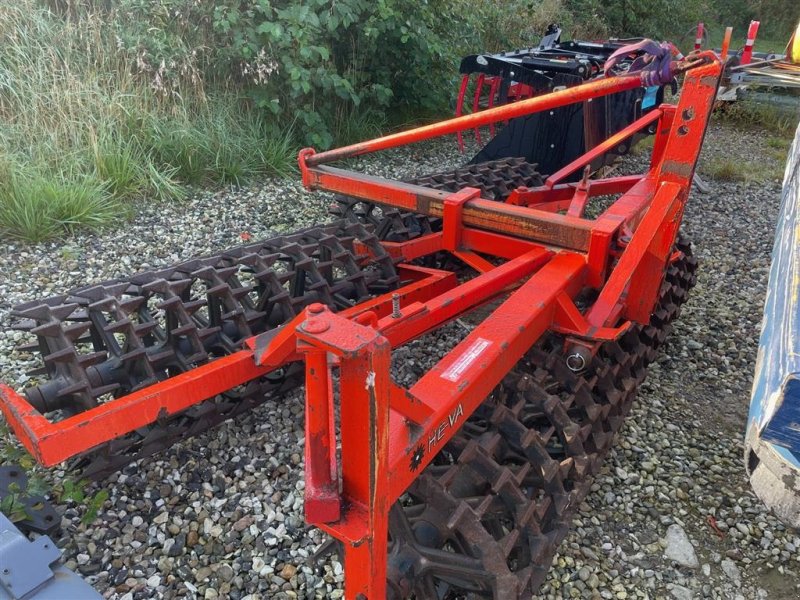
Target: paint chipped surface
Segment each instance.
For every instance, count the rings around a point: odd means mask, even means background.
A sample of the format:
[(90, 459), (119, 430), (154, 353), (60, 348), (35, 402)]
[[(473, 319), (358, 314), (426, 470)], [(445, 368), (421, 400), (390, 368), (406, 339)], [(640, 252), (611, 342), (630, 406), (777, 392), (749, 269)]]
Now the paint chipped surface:
[(366, 380), (365, 389), (369, 390), (374, 389), (375, 385), (376, 375), (374, 371), (370, 371), (367, 376)]

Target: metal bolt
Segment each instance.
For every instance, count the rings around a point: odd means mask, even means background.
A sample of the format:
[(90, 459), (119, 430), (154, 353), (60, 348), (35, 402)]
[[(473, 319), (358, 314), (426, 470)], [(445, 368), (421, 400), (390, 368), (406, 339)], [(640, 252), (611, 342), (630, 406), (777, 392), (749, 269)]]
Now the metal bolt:
[(308, 306), (308, 312), (313, 314), (317, 314), (323, 312), (325, 308), (324, 304), (318, 303), (313, 303)]
[(397, 292), (392, 295), (392, 318), (398, 319), (402, 316), (400, 308), (400, 296)]

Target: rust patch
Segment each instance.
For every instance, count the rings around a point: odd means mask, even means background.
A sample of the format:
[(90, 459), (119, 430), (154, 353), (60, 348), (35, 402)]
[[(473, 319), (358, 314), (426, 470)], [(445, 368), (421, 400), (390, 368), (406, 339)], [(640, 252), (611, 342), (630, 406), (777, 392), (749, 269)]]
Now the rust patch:
[(692, 177), (693, 165), (689, 163), (683, 163), (672, 160), (666, 160), (663, 164), (663, 168), (665, 172), (673, 173), (681, 177), (686, 178)]
[(424, 214), (430, 214), (431, 208), (431, 200), (429, 197), (419, 194), (416, 197), (417, 211)]

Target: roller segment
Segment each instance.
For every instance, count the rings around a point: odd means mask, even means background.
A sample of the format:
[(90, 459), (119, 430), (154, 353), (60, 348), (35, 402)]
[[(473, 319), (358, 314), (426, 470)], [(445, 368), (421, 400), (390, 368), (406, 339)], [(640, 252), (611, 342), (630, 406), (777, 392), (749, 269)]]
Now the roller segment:
[[(226, 250), (212, 256), (190, 260), (171, 267), (76, 289), (66, 294), (18, 306), (12, 312), (16, 328), (36, 336), (36, 342), (25, 347), (41, 356), (41, 365), (31, 374), (47, 380), (23, 391), (32, 406), (52, 419), (74, 415), (241, 349), (244, 339), (282, 325), (311, 303), (321, 302), (338, 311), (395, 288), (399, 281), (391, 258), (385, 253), (374, 234), (361, 224), (344, 221)], [(77, 462), (85, 476), (101, 477), (135, 460), (154, 453), (260, 404), (270, 392), (288, 389), (300, 381), (297, 368), (287, 368), (175, 416), (114, 441)], [(353, 244), (357, 241), (368, 248), (372, 256), (357, 253)]]
[[(321, 302), (338, 311), (375, 295), (394, 289), (398, 283), (394, 265), (378, 241), (410, 239), (441, 228), (441, 221), (377, 206), (341, 198), (343, 221), (237, 247), (165, 268), (78, 288), (65, 294), (17, 306), (11, 315), (20, 319), (13, 326), (36, 336), (37, 342), (25, 347), (41, 356), (43, 364), (30, 375), (46, 376), (46, 381), (23, 391), (32, 406), (50, 418), (74, 415), (241, 349), (242, 340), (283, 325), (311, 303)], [(187, 410), (181, 414), (118, 439), (76, 461), (75, 465), (86, 477), (101, 478), (131, 462), (150, 455), (262, 404), (268, 395), (293, 388), (302, 381), (301, 371), (291, 366), (268, 377)], [(484, 196), (502, 201), (516, 187), (542, 184), (542, 177), (524, 159), (507, 159), (419, 177), (413, 182), (452, 192), (467, 186), (480, 188)], [(355, 239), (367, 247), (374, 258), (358, 255), (352, 246)]]
[(668, 267), (651, 324), (633, 327), (618, 341), (606, 343), (584, 372), (576, 374), (566, 367), (562, 339), (553, 335), (536, 345), (474, 413), (390, 512), (389, 597), (395, 600), (406, 598), (530, 598), (546, 579), (555, 552), (569, 530), (573, 516), (587, 493), (632, 405), (638, 387), (641, 382), (694, 283), (697, 264), (686, 241), (679, 239), (677, 246), (683, 256)]

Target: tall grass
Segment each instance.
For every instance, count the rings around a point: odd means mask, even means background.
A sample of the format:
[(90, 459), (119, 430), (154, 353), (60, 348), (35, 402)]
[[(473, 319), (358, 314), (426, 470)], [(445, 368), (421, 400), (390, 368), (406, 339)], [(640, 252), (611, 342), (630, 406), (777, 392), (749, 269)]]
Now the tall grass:
[(238, 184), (265, 174), (285, 175), (292, 169), (295, 146), (290, 127), (277, 128), (223, 84), (215, 94), (207, 91), (201, 82), (161, 95), (151, 79), (135, 73), (135, 55), (117, 45), (110, 23), (114, 15), (104, 14), (102, 18), (88, 14), (68, 20), (45, 11), (35, 0), (0, 3), (0, 230), (5, 235), (30, 240), (46, 239), (80, 227), (100, 228), (130, 213), (132, 205), (141, 199), (176, 200), (186, 196), (186, 184), (201, 185)]
[(783, 139), (792, 139), (798, 120), (798, 115), (792, 112), (782, 110), (774, 105), (749, 99), (744, 99), (731, 103), (723, 104), (716, 114), (721, 120), (743, 128), (754, 128), (763, 129)]

